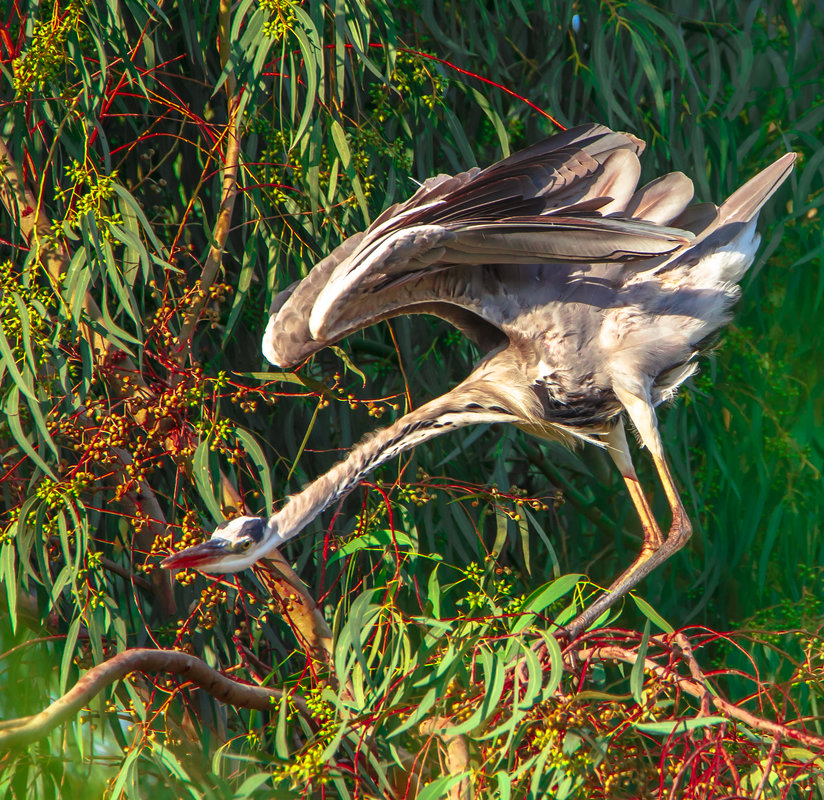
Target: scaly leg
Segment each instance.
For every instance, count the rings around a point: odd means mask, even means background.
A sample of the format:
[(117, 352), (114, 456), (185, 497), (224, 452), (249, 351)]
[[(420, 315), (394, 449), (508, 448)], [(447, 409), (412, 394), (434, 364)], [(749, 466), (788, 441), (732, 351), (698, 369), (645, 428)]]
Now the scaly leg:
[(663, 537), (644, 495), (632, 464), (622, 426), (616, 427), (607, 442), (614, 460), (622, 472), (644, 529), (644, 544), (638, 558), (615, 580), (604, 594), (567, 626), (570, 638), (574, 638), (635, 586), (655, 568), (684, 546), (691, 535), (692, 529), (666, 461), (653, 407), (649, 401), (617, 387), (615, 391), (639, 433), (642, 442), (650, 452), (671, 509), (672, 519), (666, 538)]

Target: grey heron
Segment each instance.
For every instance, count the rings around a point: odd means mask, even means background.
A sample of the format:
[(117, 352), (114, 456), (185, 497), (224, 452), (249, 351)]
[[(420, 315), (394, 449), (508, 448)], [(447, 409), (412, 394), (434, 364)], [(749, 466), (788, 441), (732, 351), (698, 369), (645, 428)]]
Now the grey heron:
[[(654, 410), (693, 373), (703, 344), (728, 321), (730, 309), (740, 294), (738, 283), (753, 260), (760, 241), (755, 227), (759, 211), (790, 173), (796, 155), (788, 152), (737, 190), (722, 205), (692, 204), (693, 184), (682, 172), (671, 172), (638, 189), (642, 140), (595, 124), (569, 129), (484, 169), (429, 178), (410, 199), (385, 210), (367, 229), (348, 238), (302, 280), (275, 297), (263, 341), (265, 358), (282, 368), (296, 365), (323, 347), (373, 323), (403, 314), (434, 314), (453, 324), (486, 352), (470, 375), (452, 390), (414, 410), (355, 446), (346, 458), (292, 497), (268, 519), (241, 517), (220, 524), (208, 541), (169, 556), (161, 565), (223, 574), (245, 569), (287, 541), (328, 506), (351, 491), (372, 470), (402, 452), (441, 434), (475, 423), (510, 422), (536, 436), (569, 444), (581, 439), (606, 447), (623, 477), (644, 531), (639, 557), (569, 626), (572, 635), (586, 627), (689, 539), (692, 528), (666, 460)], [(665, 535), (659, 527), (635, 471), (623, 428), (628, 417), (651, 456), (670, 508), (671, 522)]]

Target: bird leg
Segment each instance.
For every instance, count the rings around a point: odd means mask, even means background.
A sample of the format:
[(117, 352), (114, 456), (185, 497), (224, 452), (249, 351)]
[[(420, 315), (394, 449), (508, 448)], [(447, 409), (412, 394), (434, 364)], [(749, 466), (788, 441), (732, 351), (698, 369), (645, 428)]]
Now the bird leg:
[(649, 450), (671, 510), (671, 524), (665, 538), (658, 526), (635, 473), (622, 425), (618, 425), (606, 439), (613, 458), (623, 475), (644, 530), (644, 544), (638, 557), (610, 586), (597, 600), (566, 627), (570, 638), (574, 638), (634, 587), (655, 568), (684, 546), (693, 531), (665, 458), (653, 406), (649, 401), (616, 387), (615, 391), (639, 433), (642, 442)]
[(664, 541), (663, 535), (654, 517), (637, 475), (630, 453), (623, 424), (620, 420), (605, 438), (607, 449), (622, 475), (642, 525), (644, 541), (639, 559), (646, 553), (656, 551)]

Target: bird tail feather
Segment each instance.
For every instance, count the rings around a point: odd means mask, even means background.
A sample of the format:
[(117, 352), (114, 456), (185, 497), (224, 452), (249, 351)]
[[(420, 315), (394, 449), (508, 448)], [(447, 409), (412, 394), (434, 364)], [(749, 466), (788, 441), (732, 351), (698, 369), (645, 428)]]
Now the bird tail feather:
[(733, 193), (719, 208), (719, 225), (741, 222), (746, 223), (756, 217), (764, 205), (780, 186), (788, 176), (797, 157), (796, 153), (791, 153), (786, 154), (759, 173)]

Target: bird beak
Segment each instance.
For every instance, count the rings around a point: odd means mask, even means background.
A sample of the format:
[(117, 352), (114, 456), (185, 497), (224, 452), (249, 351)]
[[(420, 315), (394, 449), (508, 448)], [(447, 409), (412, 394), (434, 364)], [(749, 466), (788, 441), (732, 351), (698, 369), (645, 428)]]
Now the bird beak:
[(187, 568), (202, 569), (225, 556), (229, 552), (227, 539), (213, 538), (202, 543), (177, 552), (164, 559), (159, 566), (168, 569), (182, 569)]

